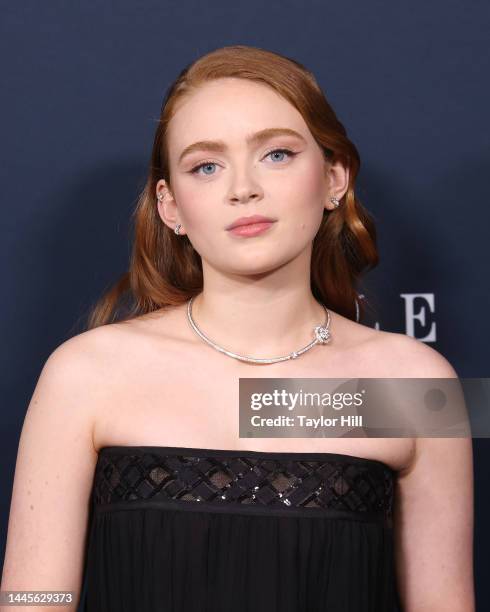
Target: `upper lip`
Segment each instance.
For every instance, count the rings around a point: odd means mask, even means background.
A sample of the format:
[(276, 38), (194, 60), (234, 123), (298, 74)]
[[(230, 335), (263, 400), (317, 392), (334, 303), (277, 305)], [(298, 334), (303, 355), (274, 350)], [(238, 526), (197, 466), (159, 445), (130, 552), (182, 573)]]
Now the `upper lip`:
[(226, 230), (229, 230), (239, 226), (247, 225), (256, 223), (271, 222), (277, 221), (274, 219), (259, 215), (253, 215), (246, 217), (241, 217), (237, 219), (231, 224), (226, 227)]

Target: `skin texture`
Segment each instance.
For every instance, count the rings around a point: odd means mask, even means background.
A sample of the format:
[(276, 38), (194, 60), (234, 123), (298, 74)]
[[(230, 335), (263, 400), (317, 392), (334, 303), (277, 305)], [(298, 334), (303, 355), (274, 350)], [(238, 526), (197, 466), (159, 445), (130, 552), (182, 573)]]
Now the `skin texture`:
[[(384, 377), (457, 378), (451, 363), (431, 347), (405, 335), (368, 328), (331, 311), (332, 343), (307, 352), (297, 360), (264, 366), (243, 363), (216, 352), (197, 336), (186, 320), (186, 304), (167, 311), (158, 311), (129, 322), (107, 325), (75, 336), (58, 347), (45, 363), (28, 408), (19, 446), (12, 497), (2, 589), (80, 590), (89, 496), (99, 448), (111, 445), (144, 445), (302, 452), (335, 452), (382, 460), (397, 471), (395, 517), (397, 573), (404, 612), (474, 612), (473, 575), (473, 474), (471, 438), (391, 438), (239, 439), (237, 429), (238, 383), (239, 377), (320, 377), (329, 378)], [(162, 222), (173, 229), (178, 222), (203, 259), (204, 289), (194, 302), (193, 315), (200, 328), (217, 343), (238, 353), (260, 357), (283, 355), (310, 342), (312, 327), (324, 320), (324, 310), (313, 298), (309, 284), (311, 245), (325, 209), (332, 210), (331, 195), (341, 198), (347, 189), (348, 171), (340, 165), (328, 166), (301, 115), (286, 101), (265, 86), (236, 79), (225, 79), (205, 85), (182, 103), (170, 124), (169, 142), (172, 189), (161, 180), (156, 189), (165, 196), (157, 205)], [(269, 231), (252, 238), (231, 236), (224, 228), (236, 218), (258, 213), (278, 219)], [(305, 142), (283, 135), (250, 147), (246, 142), (249, 135), (271, 127), (289, 128), (301, 133)], [(202, 140), (225, 141), (225, 151), (195, 151), (179, 165), (179, 156), (189, 145)], [(298, 153), (293, 157), (269, 153), (282, 147)], [(202, 162), (213, 163), (191, 175), (190, 170)]]

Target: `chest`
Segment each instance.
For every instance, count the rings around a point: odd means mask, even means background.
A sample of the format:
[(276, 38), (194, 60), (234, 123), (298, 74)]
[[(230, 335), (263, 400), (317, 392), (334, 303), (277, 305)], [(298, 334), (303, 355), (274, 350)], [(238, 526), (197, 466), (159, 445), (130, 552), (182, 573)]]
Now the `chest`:
[(333, 352), (312, 355), (307, 358), (264, 366), (247, 364), (228, 357), (195, 351), (187, 355), (166, 355), (162, 360), (148, 359), (134, 360), (131, 368), (121, 367), (108, 400), (98, 414), (94, 432), (94, 442), (97, 448), (114, 445), (136, 445), (231, 449), (289, 452), (336, 452), (381, 459), (394, 466), (402, 466), (407, 463), (412, 451), (413, 441), (408, 439), (387, 438), (382, 440), (370, 438), (238, 438), (240, 378), (346, 378), (382, 376), (382, 372), (363, 356), (348, 360)]

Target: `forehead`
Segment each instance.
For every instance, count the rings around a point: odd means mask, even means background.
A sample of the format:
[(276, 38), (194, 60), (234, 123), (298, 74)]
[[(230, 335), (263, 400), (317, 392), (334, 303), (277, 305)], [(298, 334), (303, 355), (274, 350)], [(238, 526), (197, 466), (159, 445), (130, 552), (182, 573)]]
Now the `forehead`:
[(217, 139), (227, 142), (242, 140), (250, 133), (275, 126), (288, 127), (300, 132), (306, 139), (312, 138), (307, 125), (299, 111), (289, 102), (269, 86), (244, 79), (234, 78), (224, 78), (206, 83), (187, 96), (180, 102), (169, 124), (167, 136), (170, 149), (182, 148), (196, 140)]

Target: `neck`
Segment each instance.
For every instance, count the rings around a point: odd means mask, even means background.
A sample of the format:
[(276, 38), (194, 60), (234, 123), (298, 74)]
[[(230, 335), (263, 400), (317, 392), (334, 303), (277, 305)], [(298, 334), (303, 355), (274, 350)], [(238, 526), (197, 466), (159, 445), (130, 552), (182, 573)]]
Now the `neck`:
[(301, 348), (315, 338), (313, 328), (326, 322), (326, 312), (322, 305), (318, 303), (310, 291), (287, 289), (280, 293), (268, 291), (254, 285), (220, 293), (205, 290), (194, 298), (192, 305), (192, 317), (198, 328), (211, 340), (223, 348), (247, 356), (258, 358), (267, 358), (285, 355)]

